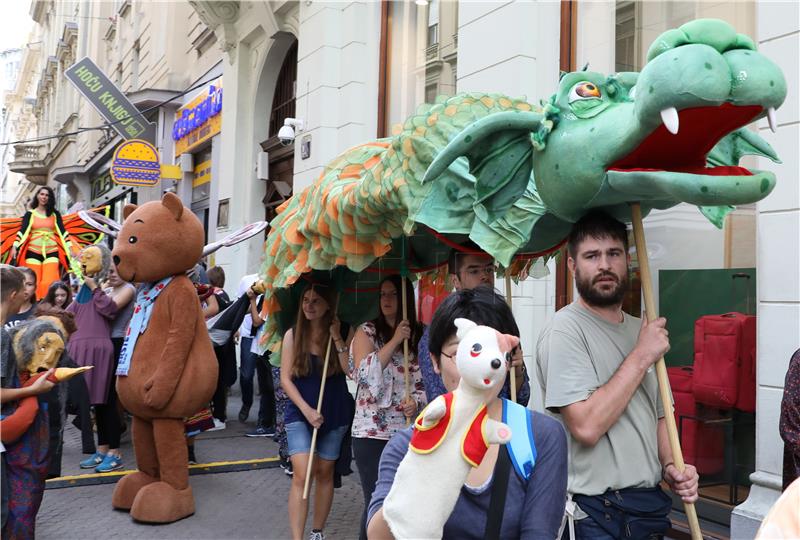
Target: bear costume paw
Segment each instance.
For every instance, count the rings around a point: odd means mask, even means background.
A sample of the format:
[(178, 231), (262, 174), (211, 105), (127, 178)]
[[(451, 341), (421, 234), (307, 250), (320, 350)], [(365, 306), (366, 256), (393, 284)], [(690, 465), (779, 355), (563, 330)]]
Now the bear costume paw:
[(129, 511), (133, 505), (136, 496), (143, 487), (158, 481), (158, 479), (143, 472), (139, 471), (125, 476), (116, 484), (112, 497), (112, 505), (114, 509)]
[(194, 500), (191, 486), (179, 491), (165, 482), (155, 482), (142, 488), (136, 496), (130, 511), (131, 517), (139, 522), (152, 523), (170, 523), (192, 515), (195, 511)]

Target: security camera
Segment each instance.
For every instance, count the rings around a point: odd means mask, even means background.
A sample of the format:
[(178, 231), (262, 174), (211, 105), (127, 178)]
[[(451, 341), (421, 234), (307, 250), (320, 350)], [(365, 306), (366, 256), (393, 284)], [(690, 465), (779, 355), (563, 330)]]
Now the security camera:
[(303, 131), (304, 122), (300, 119), (290, 118), (286, 118), (283, 125), (278, 132), (277, 136), (281, 145), (286, 146), (293, 144), (295, 137), (295, 129), (299, 132)]

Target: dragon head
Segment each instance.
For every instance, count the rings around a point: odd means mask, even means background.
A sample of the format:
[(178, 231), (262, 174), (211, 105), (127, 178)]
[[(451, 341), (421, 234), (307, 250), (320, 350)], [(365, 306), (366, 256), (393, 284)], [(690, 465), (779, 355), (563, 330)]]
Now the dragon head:
[(549, 100), (559, 111), (558, 123), (548, 138), (546, 148), (536, 152), (532, 163), (538, 192), (550, 211), (566, 221), (577, 221), (587, 208), (602, 207), (622, 218), (629, 216), (628, 203), (640, 200), (645, 208), (668, 208), (683, 201), (703, 207), (751, 203), (766, 197), (776, 185), (772, 172), (752, 170), (739, 166), (739, 158), (745, 154), (760, 155), (778, 161), (773, 149), (755, 133), (742, 127), (766, 115), (774, 128), (775, 110), (785, 101), (786, 85), (782, 72), (773, 62), (755, 50), (754, 42), (721, 20), (696, 20), (660, 35), (649, 49), (646, 65), (640, 73), (621, 73), (610, 76), (585, 71), (569, 73), (562, 77), (557, 93)]

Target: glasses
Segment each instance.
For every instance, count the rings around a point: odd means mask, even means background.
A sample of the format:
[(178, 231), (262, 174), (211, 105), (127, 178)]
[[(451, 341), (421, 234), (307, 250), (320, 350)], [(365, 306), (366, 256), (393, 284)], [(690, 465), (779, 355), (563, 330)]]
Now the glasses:
[(457, 354), (457, 350), (451, 354), (445, 353), (443, 350), (440, 355), (441, 356), (446, 358), (449, 360), (454, 361)]

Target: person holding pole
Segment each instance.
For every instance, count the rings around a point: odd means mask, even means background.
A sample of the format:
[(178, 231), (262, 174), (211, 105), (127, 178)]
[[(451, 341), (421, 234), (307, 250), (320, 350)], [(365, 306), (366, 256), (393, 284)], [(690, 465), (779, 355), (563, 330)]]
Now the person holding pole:
[(414, 352), (424, 327), (416, 320), (413, 286), (406, 277), (406, 299), (408, 318), (402, 320), (401, 309), (402, 278), (398, 275), (386, 277), (380, 284), (379, 315), (375, 320), (364, 324), (356, 331), (351, 346), (350, 375), (357, 385), (355, 415), (352, 428), (352, 446), (362, 486), (365, 503), (359, 539), (366, 540), (366, 513), (378, 475), (378, 467), (382, 451), (391, 437), (398, 431), (405, 428), (409, 423), (427, 403), (416, 356), (412, 353), (408, 359), (411, 392), (406, 393), (403, 347), (403, 341), (408, 340)]
[(577, 300), (557, 313), (541, 334), (537, 346), (538, 378), (547, 411), (562, 422), (567, 429), (570, 449), (567, 513), (568, 524), (563, 538), (611, 539), (624, 535), (627, 528), (634, 527), (633, 538), (663, 534), (669, 526), (670, 498), (658, 487), (662, 478), (686, 504), (697, 500), (698, 476), (694, 466), (686, 465), (683, 473), (675, 466), (666, 427), (664, 407), (660, 398), (654, 365), (670, 348), (665, 319), (641, 320), (622, 311), (622, 302), (628, 286), (628, 237), (625, 225), (604, 213), (593, 210), (574, 225), (568, 237), (568, 267), (573, 272), (579, 296)]
[[(494, 288), (496, 268), (493, 259), (472, 242), (467, 242), (451, 250), (448, 262), (448, 269), (455, 291), (470, 290), (480, 286)], [(441, 376), (434, 370), (428, 346), (428, 329), (426, 329), (419, 341), (418, 350), (418, 356), (425, 390), (428, 402), (447, 392)], [(516, 385), (516, 402), (522, 405), (527, 405), (530, 397), (530, 387), (529, 378), (526, 371), (521, 346), (518, 346), (513, 354), (512, 367), (515, 374), (514, 381)], [(509, 375), (499, 395), (502, 398), (510, 398), (511, 375)]]
[(281, 353), (281, 385), (291, 401), (285, 409), (285, 419), (288, 449), (294, 472), (288, 500), (288, 511), (293, 540), (302, 539), (308, 511), (308, 501), (304, 494), (307, 476), (316, 482), (313, 521), (309, 540), (323, 540), (322, 532), (332, 504), (334, 484), (334, 465), (339, 456), (342, 441), (350, 425), (350, 395), (348, 391), (345, 376), (348, 366), (348, 348), (340, 332), (340, 324), (334, 315), (334, 292), (331, 288), (315, 284), (303, 292), (295, 326), (284, 334)]

